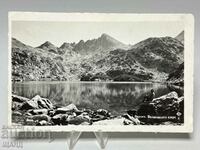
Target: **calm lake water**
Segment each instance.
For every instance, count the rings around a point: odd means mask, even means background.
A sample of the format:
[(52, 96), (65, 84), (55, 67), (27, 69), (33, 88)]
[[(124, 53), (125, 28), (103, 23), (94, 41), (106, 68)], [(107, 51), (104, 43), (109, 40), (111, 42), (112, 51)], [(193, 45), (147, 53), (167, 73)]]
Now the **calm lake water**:
[[(120, 114), (129, 109), (133, 109), (143, 101), (145, 95), (150, 92), (151, 89), (154, 89), (157, 98), (158, 97), (168, 93), (175, 89), (173, 89), (165, 84), (153, 83), (101, 83), (93, 82), (87, 83), (83, 82), (79, 83), (59, 82), (39, 82), (31, 82), (13, 83), (12, 87), (13, 93), (17, 94), (17, 95), (26, 97), (31, 98), (36, 95), (40, 95), (42, 97), (50, 99), (54, 104), (64, 106), (73, 103), (79, 108), (99, 109), (100, 108), (106, 109), (110, 111), (114, 114)], [(181, 95), (184, 93), (180, 90), (176, 91)]]

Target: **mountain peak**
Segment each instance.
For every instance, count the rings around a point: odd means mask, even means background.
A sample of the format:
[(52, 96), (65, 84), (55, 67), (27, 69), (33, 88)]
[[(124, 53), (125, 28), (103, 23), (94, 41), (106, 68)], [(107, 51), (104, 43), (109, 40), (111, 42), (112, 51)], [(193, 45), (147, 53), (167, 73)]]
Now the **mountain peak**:
[(41, 44), (38, 48), (44, 49), (47, 50), (53, 49), (57, 49), (56, 46), (51, 43), (52, 42), (46, 41), (45, 43)]
[(68, 48), (70, 47), (70, 43), (64, 42), (60, 47), (61, 49)]
[(101, 51), (105, 52), (109, 52), (110, 51), (118, 48), (122, 48), (127, 49), (127, 45), (126, 45), (119, 41), (109, 35), (105, 33), (103, 33), (100, 37), (96, 39), (88, 40), (85, 42), (82, 40), (80, 40), (78, 44), (77, 43), (73, 50), (84, 55), (85, 54), (95, 53), (99, 53)]
[(184, 31), (180, 32), (175, 38), (176, 39), (183, 43), (184, 43)]
[(116, 39), (105, 33), (104, 33), (100, 36), (102, 37), (100, 37), (96, 40), (101, 40), (102, 42), (102, 44), (107, 44), (105, 43), (109, 44), (108, 43), (113, 46), (117, 48), (119, 47), (120, 48), (126, 45)]
[(109, 35), (105, 33), (103, 33), (100, 37), (99, 39), (103, 39), (108, 40), (117, 41), (120, 42)]
[(46, 41), (46, 42), (41, 45), (45, 46), (54, 46), (50, 41)]
[(46, 41), (46, 42), (42, 44), (38, 47), (36, 48), (40, 48), (47, 51), (52, 52), (56, 54), (57, 52), (57, 50), (58, 48), (50, 42), (48, 41)]
[(111, 37), (111, 36), (105, 33), (101, 34), (101, 37)]

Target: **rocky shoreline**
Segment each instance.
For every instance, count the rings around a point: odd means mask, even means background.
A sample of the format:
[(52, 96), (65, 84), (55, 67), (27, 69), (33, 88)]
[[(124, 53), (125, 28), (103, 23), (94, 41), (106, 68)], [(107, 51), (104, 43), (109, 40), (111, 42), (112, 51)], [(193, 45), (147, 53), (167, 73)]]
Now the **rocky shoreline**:
[(88, 109), (81, 109), (77, 108), (74, 104), (66, 105), (68, 106), (59, 107), (53, 104), (50, 99), (43, 98), (38, 95), (30, 99), (12, 94), (12, 123), (17, 125), (38, 126), (66, 125), (180, 125), (184, 123), (184, 97), (178, 97), (178, 94), (174, 91), (160, 97), (154, 99), (150, 102), (142, 102), (136, 109), (128, 110), (122, 115), (117, 116), (113, 114), (107, 110), (103, 109), (94, 110)]

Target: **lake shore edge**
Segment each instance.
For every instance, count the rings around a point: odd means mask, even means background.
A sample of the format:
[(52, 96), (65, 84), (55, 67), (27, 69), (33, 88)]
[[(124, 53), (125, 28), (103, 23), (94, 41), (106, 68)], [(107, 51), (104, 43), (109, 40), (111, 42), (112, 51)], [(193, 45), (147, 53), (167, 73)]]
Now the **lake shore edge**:
[(54, 104), (49, 100), (45, 98), (42, 98), (38, 95), (30, 99), (13, 94), (12, 95), (12, 123), (22, 125), (40, 126), (51, 125), (71, 125), (69, 124), (76, 125), (182, 125), (184, 122), (184, 96), (178, 97), (177, 93), (174, 91), (167, 94), (154, 99), (149, 102), (143, 102), (135, 109), (128, 110), (122, 115), (115, 115), (111, 114), (108, 110), (102, 109), (95, 110), (87, 109), (79, 109), (73, 104), (65, 106), (59, 107)]

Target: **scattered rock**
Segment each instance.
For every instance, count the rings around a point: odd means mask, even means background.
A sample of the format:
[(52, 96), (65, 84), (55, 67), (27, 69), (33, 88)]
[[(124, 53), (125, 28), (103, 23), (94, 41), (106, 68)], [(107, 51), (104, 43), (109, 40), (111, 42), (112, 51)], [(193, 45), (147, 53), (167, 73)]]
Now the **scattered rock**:
[[(92, 125), (90, 124), (99, 125), (129, 125), (152, 124), (171, 124), (172, 121), (173, 124), (182, 123), (184, 122), (184, 97), (178, 97), (178, 94), (175, 92), (170, 92), (170, 93), (160, 97), (154, 99), (150, 102), (145, 102), (141, 104), (137, 111), (136, 109), (128, 110), (126, 114), (116, 117), (112, 116), (110, 112), (104, 109), (99, 109), (95, 111), (88, 109), (84, 109), (80, 110), (73, 104), (63, 107), (55, 107), (48, 99), (42, 98), (38, 95), (31, 99), (27, 99), (22, 97), (13, 96), (12, 107), (12, 111), (13, 109), (12, 115), (18, 117), (22, 122), (22, 124), (29, 125), (36, 125), (40, 126), (47, 125), (66, 125), (70, 124), (75, 125)], [(174, 119), (166, 119), (150, 118), (147, 116), (171, 116), (176, 118)]]
[(53, 115), (52, 120), (53, 124), (58, 125), (67, 125), (68, 123), (68, 114), (58, 114), (54, 116)]
[(27, 112), (23, 115), (28, 116), (32, 116), (32, 114)]
[(20, 109), (23, 103), (19, 102), (12, 101), (12, 109), (13, 111), (18, 110)]
[(33, 119), (27, 118), (25, 120), (25, 125), (36, 125), (36, 123)]
[(99, 109), (95, 112), (99, 115), (105, 116), (109, 117), (110, 115), (110, 114), (107, 110), (103, 109)]
[(21, 116), (22, 114), (22, 113), (18, 111), (14, 111), (13, 110), (12, 115)]
[(37, 126), (40, 126), (51, 125), (50, 123), (45, 120), (41, 120), (43, 121), (39, 121), (37, 124)]
[(35, 96), (35, 97), (31, 99), (33, 101), (37, 103), (39, 108), (53, 109), (53, 105), (50, 101), (50, 100), (43, 98), (42, 98), (38, 95)]
[(50, 101), (50, 100), (43, 98), (42, 98), (38, 95), (36, 95), (36, 96), (31, 99), (32, 100), (25, 101), (22, 105), (20, 109), (22, 110), (37, 109), (42, 108), (40, 109), (44, 108), (49, 109), (53, 109), (53, 105)]
[(128, 125), (132, 124), (132, 121), (127, 119), (126, 118), (123, 122), (124, 125)]
[(69, 105), (64, 107), (58, 108), (57, 107), (56, 113), (63, 113), (75, 111), (75, 112), (80, 110), (76, 109), (78, 108), (73, 104), (71, 104)]
[(21, 105), (20, 110), (25, 110), (34, 109), (38, 109), (39, 107), (38, 108), (38, 103), (34, 101), (30, 100), (25, 102)]
[(44, 120), (48, 122), (52, 121), (51, 120), (51, 116), (50, 118), (48, 115), (43, 114), (41, 115), (36, 115), (28, 117), (29, 119), (33, 119), (33, 120), (38, 122)]
[(126, 114), (122, 116), (125, 118), (124, 123), (126, 125), (132, 124), (135, 125), (140, 125), (140, 121), (135, 117), (128, 115), (130, 114)]
[(32, 109), (34, 110), (30, 110), (27, 112), (33, 115), (47, 114), (46, 115), (48, 114), (48, 110), (46, 109)]
[(87, 113), (82, 113), (82, 114), (75, 117), (68, 117), (68, 123), (71, 124), (75, 125), (79, 125), (85, 122), (88, 122), (86, 123), (92, 124), (92, 123), (91, 119)]
[(55, 115), (55, 110), (48, 110), (48, 114), (51, 118), (52, 117)]

